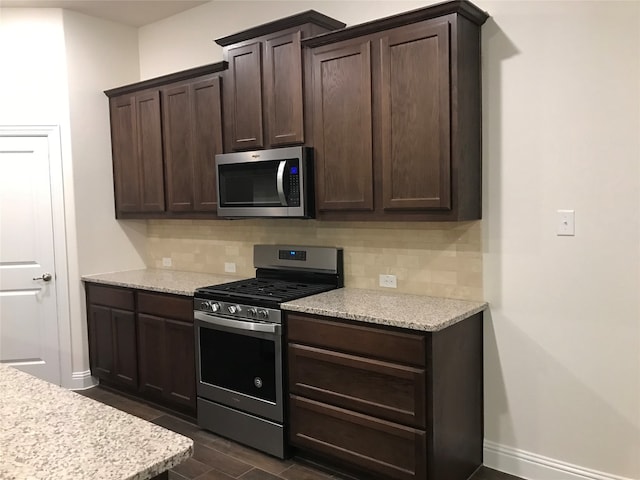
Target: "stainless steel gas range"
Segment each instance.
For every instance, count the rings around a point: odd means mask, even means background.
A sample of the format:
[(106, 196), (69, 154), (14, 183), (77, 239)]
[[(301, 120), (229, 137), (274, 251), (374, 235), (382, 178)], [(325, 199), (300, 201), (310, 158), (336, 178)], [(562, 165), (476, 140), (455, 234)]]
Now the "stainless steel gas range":
[(194, 296), (197, 368), (197, 392), (198, 424), (205, 429), (281, 458), (286, 457), (284, 395), (281, 303), (342, 287), (343, 283), (343, 250), (338, 248), (271, 245), (255, 245), (254, 250), (255, 278), (196, 289)]

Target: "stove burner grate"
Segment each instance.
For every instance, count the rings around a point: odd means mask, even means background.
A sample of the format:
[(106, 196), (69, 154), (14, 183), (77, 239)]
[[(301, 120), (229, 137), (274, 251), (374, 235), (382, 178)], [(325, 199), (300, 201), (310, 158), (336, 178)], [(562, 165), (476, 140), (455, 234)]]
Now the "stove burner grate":
[(320, 293), (335, 288), (335, 286), (326, 284), (313, 284), (287, 281), (272, 279), (264, 279), (256, 278), (237, 281), (224, 284), (207, 287), (200, 290), (212, 295), (231, 296), (235, 296), (249, 299), (253, 298), (260, 299), (266, 299), (278, 302), (283, 302)]

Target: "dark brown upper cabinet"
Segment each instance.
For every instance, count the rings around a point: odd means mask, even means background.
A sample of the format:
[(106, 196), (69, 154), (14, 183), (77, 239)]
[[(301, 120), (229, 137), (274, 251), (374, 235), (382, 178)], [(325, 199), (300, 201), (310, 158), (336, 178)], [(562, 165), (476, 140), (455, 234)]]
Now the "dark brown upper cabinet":
[(222, 83), (221, 72), (227, 68), (226, 62), (220, 62), (106, 91), (110, 104), (116, 218), (211, 218), (216, 212), (216, 200), (215, 155), (223, 152), (222, 109)]
[(163, 166), (159, 91), (143, 90), (138, 92), (127, 93), (110, 99), (110, 105), (116, 212), (164, 212)]
[(481, 101), (480, 28), (489, 16), (467, 1), (452, 1), (302, 40), (305, 50), (305, 80), (309, 95), (312, 124), (305, 142), (315, 147), (317, 219), (329, 220), (403, 220), (458, 221), (481, 219)]
[(219, 76), (210, 75), (168, 87), (162, 88), (164, 153), (166, 177), (167, 210), (173, 212), (216, 212), (217, 204), (215, 168), (215, 155), (221, 153), (223, 149), (222, 141), (221, 80)]
[(305, 143), (303, 79), (301, 39), (342, 28), (346, 24), (311, 10), (216, 40), (216, 44), (223, 46), (223, 56), (229, 65), (224, 93), (225, 151), (249, 150)]

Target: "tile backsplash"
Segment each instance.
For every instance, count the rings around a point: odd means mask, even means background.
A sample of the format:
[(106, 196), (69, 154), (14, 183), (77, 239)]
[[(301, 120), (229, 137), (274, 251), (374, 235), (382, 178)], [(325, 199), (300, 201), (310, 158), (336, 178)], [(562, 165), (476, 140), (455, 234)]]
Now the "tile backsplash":
[[(483, 300), (481, 222), (427, 223), (318, 222), (314, 220), (257, 219), (253, 220), (148, 220), (148, 251), (147, 266), (155, 268), (164, 268), (162, 258), (170, 257), (173, 263), (170, 269), (217, 273), (224, 273), (225, 262), (235, 262), (238, 276), (252, 278), (255, 274), (252, 255), (254, 243), (343, 247), (344, 251), (345, 286), (350, 287), (475, 300)], [(392, 274), (397, 276), (397, 289), (384, 289), (378, 286), (378, 274)]]

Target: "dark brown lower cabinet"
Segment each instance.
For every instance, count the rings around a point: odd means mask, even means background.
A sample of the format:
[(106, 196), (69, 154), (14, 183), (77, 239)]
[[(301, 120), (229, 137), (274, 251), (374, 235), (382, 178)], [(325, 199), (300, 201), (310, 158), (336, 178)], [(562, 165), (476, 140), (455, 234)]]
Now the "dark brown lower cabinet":
[(92, 373), (100, 379), (130, 389), (137, 388), (136, 332), (133, 293), (124, 289), (99, 286), (93, 286), (87, 291), (89, 343), (90, 347), (90, 361)]
[(478, 314), (438, 332), (417, 332), (312, 315), (288, 312), (286, 316), (290, 426), (289, 440), (299, 453), (367, 478), (403, 480), (463, 480), (468, 478), (482, 462), (483, 421), (482, 352), (482, 313)]
[(98, 377), (104, 384), (150, 400), (158, 404), (193, 417), (196, 413), (195, 354), (193, 317), (193, 297), (155, 293), (131, 289), (98, 285), (86, 283), (89, 329), (90, 361), (92, 374)]

